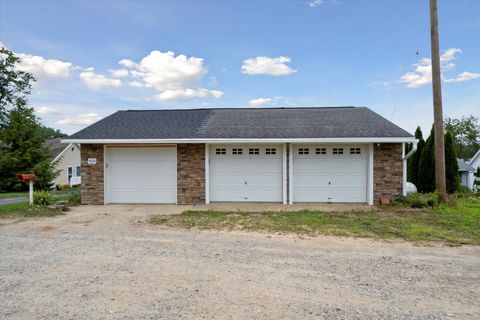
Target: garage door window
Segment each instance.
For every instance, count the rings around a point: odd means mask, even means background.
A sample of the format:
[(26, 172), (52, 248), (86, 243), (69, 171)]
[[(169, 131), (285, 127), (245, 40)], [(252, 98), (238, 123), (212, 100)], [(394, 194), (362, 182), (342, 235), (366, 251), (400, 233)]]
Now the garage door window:
[(350, 154), (361, 154), (361, 148), (350, 148)]
[(299, 148), (298, 150), (298, 154), (303, 155), (308, 155), (309, 153), (309, 148)]
[(224, 148), (216, 148), (216, 154), (219, 155), (225, 155), (226, 153), (226, 149)]
[(316, 148), (316, 154), (319, 155), (325, 155), (326, 153), (326, 148)]
[(266, 153), (268, 155), (275, 155), (276, 153), (276, 148), (266, 148), (265, 154)]
[(249, 154), (252, 155), (259, 155), (259, 148), (249, 148)]
[(241, 148), (233, 148), (232, 150), (232, 154), (235, 155), (242, 155), (243, 153), (243, 149)]
[(342, 148), (333, 148), (332, 151), (333, 154), (336, 155), (340, 155), (344, 154), (344, 149)]

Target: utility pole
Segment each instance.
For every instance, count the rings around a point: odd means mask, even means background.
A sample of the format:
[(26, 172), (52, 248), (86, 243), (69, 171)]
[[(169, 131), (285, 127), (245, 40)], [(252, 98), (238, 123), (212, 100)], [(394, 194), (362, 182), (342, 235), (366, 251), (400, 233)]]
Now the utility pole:
[(439, 46), (438, 20), (437, 7), (437, 0), (430, 0), (430, 18), (431, 40), (431, 53), (432, 75), (433, 100), (434, 112), (434, 128), (435, 134), (434, 138), (435, 142), (435, 171), (436, 189), (439, 195), (439, 199), (440, 203), (445, 203), (446, 199), (445, 155), (444, 146), (444, 137), (443, 114), (442, 105), (441, 82), (440, 57)]

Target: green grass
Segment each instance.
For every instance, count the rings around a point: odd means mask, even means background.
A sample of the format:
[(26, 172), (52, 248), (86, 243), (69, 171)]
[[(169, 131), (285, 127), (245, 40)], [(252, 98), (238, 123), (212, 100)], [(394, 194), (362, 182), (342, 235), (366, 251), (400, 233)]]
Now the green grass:
[(35, 206), (30, 208), (27, 202), (23, 202), (21, 203), (15, 203), (0, 205), (0, 218), (19, 218), (24, 217), (22, 218), (35, 217), (50, 217), (64, 214), (64, 212), (50, 208), (46, 207), (41, 207)]
[(149, 222), (172, 227), (210, 229), (292, 233), (313, 236), (322, 234), (326, 235), (368, 237), (383, 239), (401, 239), (414, 242), (437, 241), (453, 245), (464, 244), (480, 245), (480, 201), (461, 199), (453, 205), (444, 205), (431, 209), (413, 209), (393, 207), (379, 207), (363, 211), (325, 212), (319, 211), (249, 212), (187, 211), (177, 215), (160, 215), (151, 217)]
[(21, 197), (28, 197), (28, 192), (6, 192), (4, 193), (0, 193), (0, 199), (8, 198)]

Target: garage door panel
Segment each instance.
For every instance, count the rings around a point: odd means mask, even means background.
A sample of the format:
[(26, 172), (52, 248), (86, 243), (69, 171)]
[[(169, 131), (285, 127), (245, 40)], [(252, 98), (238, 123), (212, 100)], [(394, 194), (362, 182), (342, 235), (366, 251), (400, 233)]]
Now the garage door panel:
[[(243, 146), (221, 145), (223, 146), (210, 146), (210, 197), (211, 201), (279, 202), (282, 201), (282, 146), (277, 145), (259, 146)], [(258, 154), (249, 154), (249, 148), (257, 149)], [(275, 154), (267, 154), (267, 148), (271, 149), (275, 148)], [(225, 149), (225, 154), (216, 154), (217, 149)], [(241, 149), (242, 154), (233, 154), (234, 150)]]
[(343, 188), (348, 188), (352, 189), (357, 188), (365, 188), (366, 186), (366, 179), (365, 175), (359, 174), (354, 175), (352, 174), (342, 174), (344, 175), (339, 175), (332, 177), (331, 178), (331, 184), (333, 187), (340, 188), (345, 187)]
[(176, 147), (165, 147), (163, 148), (110, 148), (108, 151), (108, 182), (109, 202), (114, 203), (176, 203)]
[[(366, 202), (366, 177), (367, 167), (366, 146), (348, 146), (308, 145), (306, 146), (295, 146), (293, 156), (293, 199), (297, 202)], [(350, 148), (360, 148), (360, 154), (350, 154)], [(344, 154), (334, 154), (334, 149), (337, 151), (342, 149)], [(316, 154), (317, 150), (322, 150), (324, 154)]]

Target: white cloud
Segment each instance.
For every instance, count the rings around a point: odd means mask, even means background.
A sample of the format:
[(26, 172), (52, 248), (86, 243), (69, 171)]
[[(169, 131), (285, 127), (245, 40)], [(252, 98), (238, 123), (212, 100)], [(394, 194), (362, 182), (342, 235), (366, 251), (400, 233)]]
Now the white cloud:
[(223, 91), (203, 89), (189, 89), (167, 90), (162, 92), (154, 97), (156, 101), (179, 100), (184, 100), (196, 98), (200, 98), (208, 96), (209, 94), (216, 98), (220, 98), (223, 94)]
[[(427, 58), (422, 58), (419, 63), (414, 64), (415, 68), (415, 71), (405, 73), (399, 80), (400, 83), (406, 83), (407, 87), (414, 88), (429, 84), (432, 80), (431, 59)], [(441, 68), (443, 73), (444, 73), (455, 68), (455, 64), (452, 62), (455, 60), (458, 53), (462, 53), (461, 49), (457, 48), (450, 48), (441, 55), (440, 60)], [(444, 82), (459, 82), (471, 80), (475, 79), (480, 77), (480, 74), (468, 72), (463, 72), (456, 77), (451, 79), (443, 78)]]
[(243, 73), (251, 75), (268, 75), (279, 76), (288, 75), (298, 71), (287, 65), (292, 60), (288, 57), (280, 56), (281, 57), (272, 58), (264, 56), (260, 56), (244, 60), (241, 69)]
[(142, 82), (138, 81), (130, 81), (129, 80), (128, 85), (135, 88), (139, 88), (144, 87), (144, 84)]
[(61, 115), (62, 113), (58, 110), (54, 108), (46, 106), (35, 106), (34, 109), (38, 114), (45, 115)]
[(124, 69), (118, 69), (114, 70), (109, 70), (111, 73), (113, 77), (118, 78), (123, 78), (128, 76), (129, 74), (128, 70)]
[(119, 61), (119, 64), (123, 65), (124, 67), (131, 68), (136, 68), (138, 65), (132, 61), (128, 59), (123, 59)]
[(61, 120), (57, 122), (57, 124), (62, 125), (80, 126), (84, 126), (92, 124), (95, 122), (99, 121), (102, 117), (97, 113), (93, 112), (85, 114), (81, 114), (75, 117), (69, 117)]
[(391, 86), (389, 82), (387, 81), (379, 81), (377, 82), (371, 82), (367, 84), (367, 87), (382, 87), (387, 90), (390, 90), (391, 88)]
[(97, 74), (92, 71), (87, 71), (86, 72), (82, 72), (79, 76), (84, 83), (87, 87), (93, 90), (98, 90), (104, 87), (120, 87), (122, 84), (121, 80), (117, 79), (111, 79), (104, 76), (105, 75)]
[(258, 99), (253, 99), (249, 101), (249, 105), (253, 107), (263, 106), (264, 105), (268, 104), (272, 102), (272, 99), (270, 98), (256, 98)]
[(326, 1), (322, 0), (310, 0), (309, 5), (311, 7), (316, 7), (324, 3)]
[(48, 59), (44, 58), (44, 57), (21, 53), (15, 53), (21, 60), (18, 65), (18, 69), (32, 74), (39, 79), (50, 78), (67, 78), (70, 74), (73, 68), (73, 64), (69, 62), (65, 62), (60, 60), (54, 59)]
[(210, 93), (213, 97), (218, 98), (222, 97), (224, 93), (225, 92), (218, 90), (210, 90)]
[(454, 78), (449, 79), (445, 79), (445, 82), (449, 83), (450, 82), (460, 82), (472, 80), (479, 78), (480, 78), (480, 73), (464, 72), (462, 72)]
[(167, 52), (153, 51), (142, 59), (138, 64), (126, 59), (118, 62), (127, 68), (131, 69), (131, 73), (135, 79), (137, 78), (144, 82), (147, 87), (151, 87), (161, 91), (185, 89), (198, 82), (207, 72), (203, 65), (203, 58), (187, 57), (184, 55), (175, 56), (174, 52), (169, 51)]
[(158, 101), (175, 100), (182, 100), (212, 96), (219, 99), (224, 93), (218, 90), (211, 90), (203, 88), (193, 88), (205, 75), (207, 71), (203, 64), (204, 59), (196, 57), (188, 57), (182, 54), (178, 55), (170, 51), (165, 52), (157, 51), (152, 51), (138, 63), (128, 59), (124, 59), (119, 62), (125, 69), (132, 80), (128, 82), (129, 86), (138, 88), (143, 87), (152, 88), (160, 92), (153, 98)]

